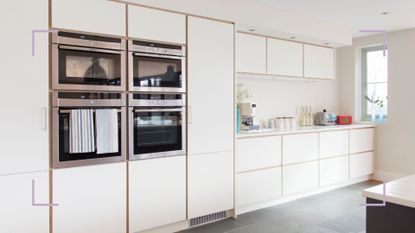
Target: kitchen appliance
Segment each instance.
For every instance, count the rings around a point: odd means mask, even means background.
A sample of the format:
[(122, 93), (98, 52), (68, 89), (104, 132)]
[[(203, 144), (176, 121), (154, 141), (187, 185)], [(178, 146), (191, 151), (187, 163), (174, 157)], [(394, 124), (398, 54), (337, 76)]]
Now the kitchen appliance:
[(256, 107), (257, 107), (256, 103), (241, 103), (239, 104), (240, 108), (240, 112), (242, 121), (241, 130), (259, 130), (260, 127), (259, 124), (258, 120), (256, 118)]
[(335, 125), (336, 123), (337, 117), (335, 113), (333, 112), (327, 112), (325, 108), (323, 111), (324, 112), (320, 112), (316, 113), (314, 120), (316, 125), (326, 125), (324, 126), (331, 125)]
[[(56, 92), (52, 94), (52, 167), (58, 168), (97, 164), (121, 161), (125, 160), (126, 156), (126, 99), (124, 95), (119, 93), (97, 93), (75, 92)], [(107, 143), (111, 143), (111, 138), (105, 138), (106, 135), (99, 135), (100, 129), (114, 129), (112, 142), (116, 145), (112, 152), (100, 153), (99, 138), (108, 139)], [(74, 152), (73, 147), (75, 142), (73, 129), (78, 130), (78, 137), (86, 137), (88, 133), (92, 134), (89, 142), (93, 145), (88, 145), (90, 150), (85, 153), (85, 145), (80, 145), (84, 152)], [(100, 124), (97, 120), (97, 111), (103, 110), (114, 111), (116, 114), (114, 124), (108, 125), (104, 125), (99, 129)], [(91, 113), (91, 117), (90, 121), (78, 121), (81, 115), (72, 116), (77, 110), (84, 110)], [(76, 128), (73, 124), (78, 124)]]
[(349, 125), (353, 123), (352, 116), (344, 115), (340, 116), (337, 116), (336, 124), (337, 123), (339, 125)]
[(186, 129), (185, 118), (186, 114), (185, 107), (185, 95), (174, 93), (167, 94), (147, 93), (129, 94), (129, 160), (135, 160), (150, 159), (154, 158), (174, 156), (184, 156), (186, 153)]
[(125, 90), (126, 75), (127, 71), (126, 62), (126, 40), (121, 38), (97, 36), (95, 35), (75, 33), (62, 31), (52, 33), (52, 89), (56, 90), (105, 91), (120, 91)]
[(129, 73), (129, 89), (130, 91), (176, 93), (184, 93), (186, 89), (185, 70), (186, 61), (185, 54), (185, 46), (181, 45), (165, 44), (141, 41), (130, 40), (128, 41)]

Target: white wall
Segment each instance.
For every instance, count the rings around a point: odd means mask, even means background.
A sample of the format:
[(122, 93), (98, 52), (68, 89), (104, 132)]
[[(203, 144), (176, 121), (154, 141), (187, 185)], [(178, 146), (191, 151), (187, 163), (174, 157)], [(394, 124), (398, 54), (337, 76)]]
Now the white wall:
[(266, 120), (272, 117), (279, 116), (285, 116), (289, 115), (293, 116), (297, 116), (297, 107), (304, 105), (312, 106), (312, 112), (318, 112), (324, 109), (337, 112), (338, 108), (338, 94), (337, 81), (335, 80), (305, 81), (279, 80), (272, 80), (264, 78), (259, 78), (257, 77), (253, 79), (242, 78), (244, 79), (238, 79), (238, 83), (242, 83), (245, 89), (246, 87), (252, 96), (250, 100), (257, 103), (257, 115), (260, 120)]
[[(387, 179), (402, 175), (412, 174), (415, 173), (415, 156), (414, 152), (415, 146), (415, 126), (413, 119), (415, 115), (414, 103), (415, 99), (414, 95), (415, 81), (415, 29), (388, 33), (388, 56), (389, 71), (388, 69), (389, 85), (388, 122), (382, 125), (378, 125), (376, 137), (376, 152), (377, 150), (376, 168), (378, 177)], [(355, 58), (361, 46), (375, 45), (382, 42), (382, 36), (372, 36), (370, 37), (360, 38), (353, 40), (353, 46), (338, 49), (337, 54), (337, 67), (340, 89), (339, 91), (340, 95), (339, 100), (340, 112), (345, 112), (359, 116), (359, 101), (352, 96), (358, 96), (360, 88), (355, 91), (355, 86), (359, 87), (359, 74), (355, 68), (355, 63), (360, 64)]]

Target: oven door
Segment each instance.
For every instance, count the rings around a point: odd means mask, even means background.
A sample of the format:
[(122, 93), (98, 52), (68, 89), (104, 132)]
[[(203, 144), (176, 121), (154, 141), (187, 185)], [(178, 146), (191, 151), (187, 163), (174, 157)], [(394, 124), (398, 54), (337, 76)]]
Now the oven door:
[(52, 88), (56, 90), (91, 90), (114, 91), (120, 91), (125, 90), (126, 72), (126, 52), (121, 50), (102, 49), (86, 47), (52, 44)]
[(131, 107), (129, 109), (130, 113), (129, 138), (130, 160), (149, 159), (154, 158), (174, 156), (185, 155), (185, 114), (185, 107), (175, 108), (151, 109), (142, 109)]
[(129, 52), (129, 91), (147, 91), (184, 93), (186, 88), (185, 83), (185, 57), (164, 55)]
[[(126, 141), (126, 111), (125, 107), (91, 107), (86, 108), (72, 107), (54, 107), (52, 112), (53, 120), (53, 133), (52, 146), (53, 150), (52, 163), (53, 168), (61, 168), (108, 163), (115, 162), (124, 161), (126, 157), (125, 155)], [(77, 151), (73, 152), (73, 133), (71, 133), (71, 125), (73, 121), (71, 117), (72, 110), (79, 110), (82, 109), (87, 109), (92, 111), (93, 122), (96, 122), (96, 115), (95, 111), (98, 109), (111, 109), (117, 111), (117, 125), (113, 128), (117, 129), (116, 146), (112, 148), (111, 152), (98, 152), (98, 141), (97, 124), (95, 123), (90, 131), (92, 130), (94, 145), (81, 152)], [(89, 131), (84, 129), (89, 127), (83, 123), (78, 127), (83, 133)], [(100, 141), (108, 140), (104, 143), (113, 142), (114, 138), (110, 139), (105, 139), (105, 133), (104, 135), (104, 139)]]

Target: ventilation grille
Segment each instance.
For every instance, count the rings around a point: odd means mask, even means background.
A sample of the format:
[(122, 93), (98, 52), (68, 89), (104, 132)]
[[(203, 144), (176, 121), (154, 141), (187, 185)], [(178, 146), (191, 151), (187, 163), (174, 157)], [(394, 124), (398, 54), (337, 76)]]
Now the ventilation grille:
[(206, 224), (207, 223), (217, 221), (226, 218), (226, 211), (221, 211), (223, 212), (219, 212), (203, 216), (190, 219), (190, 227)]

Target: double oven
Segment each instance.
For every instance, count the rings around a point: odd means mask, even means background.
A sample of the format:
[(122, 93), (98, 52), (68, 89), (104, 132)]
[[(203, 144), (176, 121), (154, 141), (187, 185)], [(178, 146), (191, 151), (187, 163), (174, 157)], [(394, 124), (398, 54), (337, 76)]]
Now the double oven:
[(138, 40), (128, 40), (124, 38), (59, 31), (52, 34), (51, 55), (52, 149), (52, 167), (57, 168), (107, 163), (129, 160), (150, 159), (171, 156), (182, 156), (186, 154), (186, 74), (185, 45), (155, 43)]

